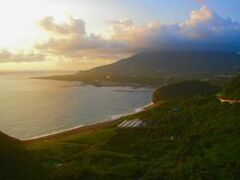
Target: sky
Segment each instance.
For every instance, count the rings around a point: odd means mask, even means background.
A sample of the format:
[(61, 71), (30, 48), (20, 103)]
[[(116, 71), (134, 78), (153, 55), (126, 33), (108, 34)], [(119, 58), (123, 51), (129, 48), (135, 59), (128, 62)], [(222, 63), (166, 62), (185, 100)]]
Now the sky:
[(225, 51), (240, 52), (240, 0), (167, 0), (21, 0), (17, 1), (13, 0), (9, 0), (0, 2), (0, 71), (29, 70), (75, 70), (88, 69), (97, 66), (107, 64), (143, 51), (164, 50)]

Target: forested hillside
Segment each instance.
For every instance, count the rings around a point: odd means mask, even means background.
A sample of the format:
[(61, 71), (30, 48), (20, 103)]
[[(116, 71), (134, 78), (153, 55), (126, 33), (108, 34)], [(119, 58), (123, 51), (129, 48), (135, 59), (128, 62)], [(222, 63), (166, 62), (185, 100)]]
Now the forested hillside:
[(212, 85), (206, 82), (199, 81), (195, 80), (190, 80), (192, 81), (186, 81), (175, 84), (170, 85), (162, 87), (156, 90), (153, 95), (153, 100), (154, 102), (163, 101), (175, 100), (180, 99), (184, 99), (189, 98), (194, 96), (198, 96), (200, 97), (210, 95), (214, 95), (221, 90), (220, 89), (220, 88)]
[(227, 98), (238, 99), (240, 99), (240, 75), (236, 77), (231, 81), (227, 83), (226, 84), (223, 95), (224, 96)]

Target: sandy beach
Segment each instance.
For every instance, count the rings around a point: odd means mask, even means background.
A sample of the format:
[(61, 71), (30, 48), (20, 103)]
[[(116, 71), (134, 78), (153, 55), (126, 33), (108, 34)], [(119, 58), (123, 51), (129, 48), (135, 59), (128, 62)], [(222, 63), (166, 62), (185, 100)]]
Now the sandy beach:
[(116, 120), (112, 120), (110, 121), (100, 122), (95, 124), (83, 126), (81, 127), (72, 128), (71, 130), (65, 130), (61, 132), (51, 133), (53, 134), (44, 135), (36, 137), (31, 138), (26, 140), (22, 140), (23, 143), (27, 143), (27, 144), (36, 142), (42, 140), (46, 140), (55, 139), (70, 135), (77, 133), (89, 131), (93, 131), (99, 129), (112, 126), (119, 122)]
[(33, 143), (38, 141), (43, 140), (55, 139), (70, 135), (74, 135), (73, 134), (82, 132), (98, 130), (99, 129), (113, 126), (117, 125), (124, 117), (128, 116), (145, 111), (155, 106), (154, 105), (152, 102), (146, 105), (141, 108), (139, 108), (134, 112), (120, 116), (117, 118), (109, 120), (101, 121), (97, 123), (86, 125), (82, 125), (68, 129), (51, 133), (38, 136), (30, 138), (25, 140), (20, 140), (23, 142), (28, 144), (29, 143)]

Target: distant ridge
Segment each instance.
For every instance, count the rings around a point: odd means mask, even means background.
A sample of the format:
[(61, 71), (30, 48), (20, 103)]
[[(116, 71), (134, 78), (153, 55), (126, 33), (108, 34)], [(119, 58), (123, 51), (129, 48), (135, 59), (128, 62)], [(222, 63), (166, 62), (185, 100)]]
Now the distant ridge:
[(87, 71), (80, 71), (80, 75), (82, 72), (87, 73), (93, 72), (98, 73), (105, 73), (108, 71), (112, 71), (122, 74), (123, 72), (132, 73), (133, 70), (140, 73), (140, 72), (150, 70), (157, 73), (161, 72), (168, 73), (223, 73), (232, 72), (236, 70), (240, 65), (240, 55), (236, 53), (224, 52), (151, 52), (147, 53), (143, 53), (135, 55), (126, 59), (121, 60), (113, 64), (108, 65), (95, 68), (91, 70)]
[(103, 82), (121, 82), (152, 83), (159, 82), (163, 77), (167, 75), (173, 76), (196, 76), (217, 75), (237, 72), (240, 65), (240, 55), (236, 53), (226, 52), (150, 52), (144, 53), (137, 54), (131, 57), (124, 59), (112, 64), (98, 67), (85, 71), (81, 71), (73, 75), (48, 77), (48, 79), (63, 80), (76, 81), (80, 81), (96, 83)]

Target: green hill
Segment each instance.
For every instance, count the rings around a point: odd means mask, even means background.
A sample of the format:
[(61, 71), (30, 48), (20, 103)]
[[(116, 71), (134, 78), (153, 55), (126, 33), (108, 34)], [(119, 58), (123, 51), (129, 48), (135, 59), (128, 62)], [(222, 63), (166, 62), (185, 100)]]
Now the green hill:
[(231, 81), (226, 84), (223, 94), (224, 97), (232, 99), (240, 99), (240, 75), (236, 77)]
[(175, 84), (170, 85), (162, 87), (158, 89), (154, 92), (153, 98), (153, 102), (164, 101), (169, 100), (184, 99), (189, 98), (195, 96), (204, 96), (208, 95), (215, 94), (218, 92), (219, 92), (220, 88), (210, 85), (209, 83), (196, 80), (192, 80), (190, 81), (186, 81)]

